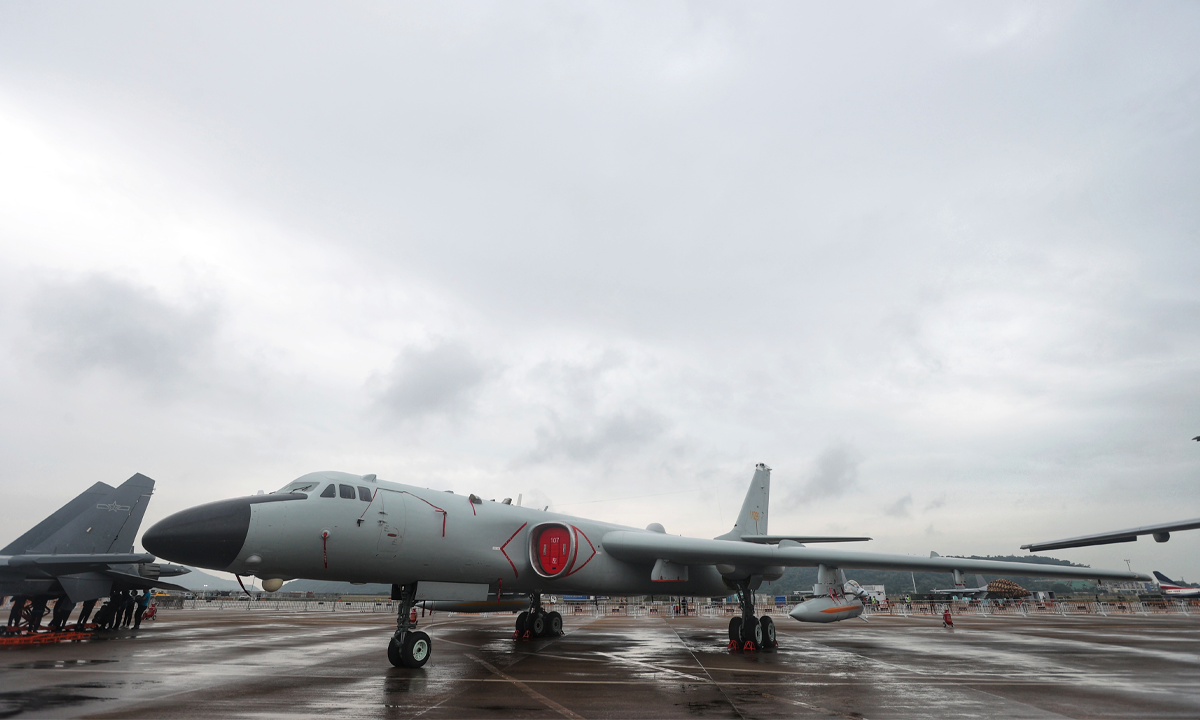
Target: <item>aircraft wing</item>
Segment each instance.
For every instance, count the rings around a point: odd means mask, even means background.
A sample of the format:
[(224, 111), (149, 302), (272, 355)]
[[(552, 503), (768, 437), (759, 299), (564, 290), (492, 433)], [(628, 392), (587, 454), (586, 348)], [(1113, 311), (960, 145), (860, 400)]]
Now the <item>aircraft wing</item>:
[(1032, 552), (1047, 550), (1118, 543), (1137, 541), (1139, 535), (1154, 535), (1157, 542), (1167, 542), (1170, 532), (1200, 528), (1200, 518), (1188, 520), (1140, 527), (1129, 529), (1030, 544), (1020, 546)]
[(788, 540), (799, 543), (825, 543), (869, 541), (873, 539), (869, 537), (825, 536), (767, 535), (742, 535), (741, 540), (745, 542), (764, 544), (777, 544), (784, 540)]
[(661, 560), (686, 565), (714, 565), (718, 564), (772, 566), (813, 567), (820, 565), (845, 569), (862, 569), (952, 572), (956, 570), (1030, 577), (1051, 577), (1105, 580), (1146, 581), (1150, 577), (1141, 573), (1063, 566), (945, 557), (927, 557), (820, 548), (768, 545), (736, 541), (690, 538), (647, 532), (614, 531), (604, 535), (601, 543), (603, 551), (619, 560), (651, 564)]
[(185, 592), (192, 592), (188, 588), (159, 579), (145, 577), (135, 574), (109, 570), (104, 573), (106, 577), (112, 579), (115, 585), (119, 585), (126, 589), (167, 589)]

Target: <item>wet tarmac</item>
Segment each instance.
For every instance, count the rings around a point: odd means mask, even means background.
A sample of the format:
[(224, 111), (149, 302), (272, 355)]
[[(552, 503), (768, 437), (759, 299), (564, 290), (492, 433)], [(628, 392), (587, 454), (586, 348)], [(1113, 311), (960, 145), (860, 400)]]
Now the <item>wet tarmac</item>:
[(779, 621), (780, 649), (751, 656), (724, 650), (725, 619), (567, 618), (563, 637), (515, 643), (511, 638), (513, 617), (436, 616), (421, 623), (434, 639), (431, 663), (421, 670), (392, 669), (384, 653), (393, 619), (385, 615), (171, 610), (141, 629), (87, 642), (0, 650), (0, 717), (221, 718), (311, 716), (403, 718), (707, 718), (832, 717), (867, 718), (982, 717), (1011, 718), (1200, 718), (1200, 617), (1110, 617), (958, 618), (956, 630), (944, 630), (938, 620), (887, 618), (819, 626)]

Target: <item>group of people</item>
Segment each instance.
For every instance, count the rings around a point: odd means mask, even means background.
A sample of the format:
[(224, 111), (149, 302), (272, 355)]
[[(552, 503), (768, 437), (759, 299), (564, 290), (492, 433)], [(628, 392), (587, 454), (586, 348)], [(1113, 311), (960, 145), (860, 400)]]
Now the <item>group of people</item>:
[[(48, 630), (52, 632), (83, 631), (90, 622), (95, 623), (97, 630), (112, 630), (131, 627), (138, 629), (144, 619), (153, 618), (157, 611), (157, 605), (151, 602), (151, 590), (146, 590), (140, 594), (135, 590), (112, 592), (110, 596), (93, 615), (98, 599), (85, 601), (76, 623), (71, 628), (69, 620), (75, 604), (64, 595), (55, 599)], [(32, 632), (39, 632), (50, 598), (42, 596), (31, 599), (21, 596), (12, 597), (13, 602), (5, 632), (13, 633), (23, 629), (23, 615), (28, 608), (27, 629)]]

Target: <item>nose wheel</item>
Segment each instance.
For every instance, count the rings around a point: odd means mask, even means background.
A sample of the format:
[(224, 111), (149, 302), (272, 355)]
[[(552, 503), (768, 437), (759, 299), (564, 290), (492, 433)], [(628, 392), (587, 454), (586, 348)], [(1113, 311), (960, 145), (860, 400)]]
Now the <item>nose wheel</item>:
[(394, 667), (417, 668), (424, 666), (431, 656), (432, 642), (428, 634), (415, 630), (417, 623), (412, 614), (412, 606), (416, 591), (416, 582), (408, 586), (393, 586), (393, 598), (399, 600), (398, 606), (397, 629), (390, 641), (387, 652), (389, 661)]

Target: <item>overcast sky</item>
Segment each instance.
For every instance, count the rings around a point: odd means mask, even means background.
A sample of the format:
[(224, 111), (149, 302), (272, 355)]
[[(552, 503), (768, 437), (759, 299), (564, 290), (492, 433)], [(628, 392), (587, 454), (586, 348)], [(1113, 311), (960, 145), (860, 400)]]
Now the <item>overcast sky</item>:
[[(379, 3), (2, 3), (0, 11), (0, 541), (7, 542), (98, 479), (114, 485), (140, 471), (159, 483), (144, 525), (196, 503), (277, 488), (307, 471), (334, 469), (539, 506), (621, 523), (708, 537), (728, 531), (757, 461), (773, 466), (772, 532), (871, 534), (877, 552), (1007, 554), (1032, 541), (1200, 516), (1200, 371), (1200, 3)], [(1200, 579), (1200, 531), (1171, 540), (1049, 553), (1079, 562)]]

